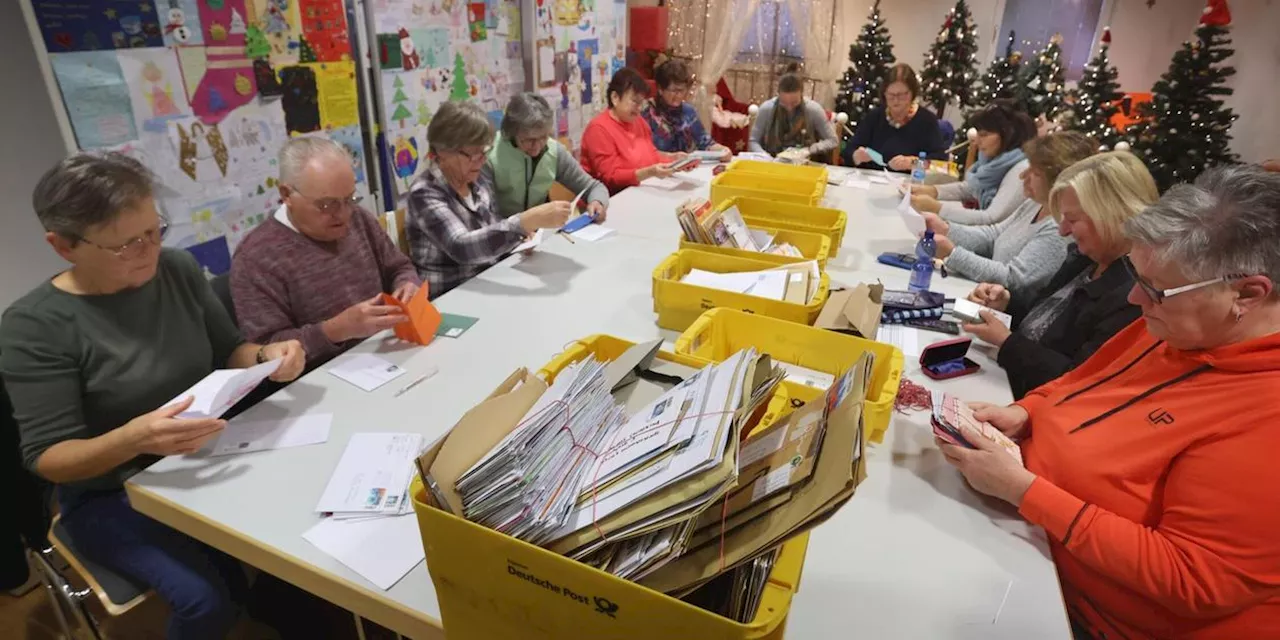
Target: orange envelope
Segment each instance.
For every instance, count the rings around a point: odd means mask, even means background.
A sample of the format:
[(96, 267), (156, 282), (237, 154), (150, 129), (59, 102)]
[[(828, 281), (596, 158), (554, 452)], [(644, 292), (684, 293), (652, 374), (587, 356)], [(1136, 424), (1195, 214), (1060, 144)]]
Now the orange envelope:
[(409, 320), (394, 327), (395, 336), (403, 340), (423, 345), (429, 344), (434, 338), (437, 330), (442, 321), (441, 315), (428, 299), (427, 292), (427, 287), (424, 283), (406, 305), (389, 294), (382, 294), (382, 301), (388, 305), (399, 307)]

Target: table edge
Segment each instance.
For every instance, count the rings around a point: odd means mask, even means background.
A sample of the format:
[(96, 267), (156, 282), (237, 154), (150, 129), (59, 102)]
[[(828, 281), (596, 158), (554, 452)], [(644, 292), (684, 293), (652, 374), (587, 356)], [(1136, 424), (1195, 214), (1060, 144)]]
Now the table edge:
[(133, 509), (160, 522), (325, 600), (414, 640), (445, 640), (441, 621), (390, 599), (381, 593), (372, 593), (348, 580), (305, 561), (282, 553), (185, 507), (133, 482), (126, 482), (125, 488)]

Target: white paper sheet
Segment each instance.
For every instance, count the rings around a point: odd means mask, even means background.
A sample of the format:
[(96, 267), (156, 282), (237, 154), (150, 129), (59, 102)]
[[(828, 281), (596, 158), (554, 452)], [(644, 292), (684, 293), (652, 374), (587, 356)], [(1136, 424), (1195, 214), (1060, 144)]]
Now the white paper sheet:
[(527, 240), (514, 248), (512, 252), (520, 252), (533, 249), (539, 246), (542, 242), (545, 236), (546, 229), (538, 229), (529, 240)]
[(178, 416), (182, 418), (215, 418), (220, 416), (249, 393), (278, 369), (283, 360), (277, 359), (245, 369), (226, 369), (216, 370), (170, 401), (165, 406), (173, 405), (189, 396), (196, 397), (190, 407)]
[(358, 433), (352, 435), (316, 507), (316, 512), (398, 512), (401, 508), (410, 475), (413, 471), (412, 460), (420, 453), (423, 444), (421, 435), (410, 433)]
[(383, 590), (388, 590), (424, 559), (424, 551), (416, 517), (406, 515), (402, 516), (338, 520), (326, 518), (303, 534), (304, 539)]
[(571, 234), (576, 239), (583, 239), (592, 242), (601, 240), (614, 234), (616, 229), (596, 224), (591, 224)]
[(916, 236), (922, 235), (926, 231), (927, 226), (923, 217), (912, 206), (910, 200), (910, 190), (904, 193), (903, 198), (897, 209), (901, 218), (909, 232)]
[(329, 373), (360, 388), (365, 391), (370, 392), (395, 379), (405, 374), (406, 370), (382, 358), (369, 354), (353, 354), (340, 357), (335, 363), (328, 368)]
[(316, 414), (278, 420), (245, 422), (233, 419), (222, 432), (214, 443), (211, 455), (217, 456), (293, 447), (322, 443), (328, 440), (332, 419), (332, 414)]
[(673, 190), (686, 189), (691, 187), (705, 184), (705, 181), (691, 175), (683, 173), (676, 173), (668, 177), (650, 177), (640, 182), (641, 186), (653, 187), (665, 190)]
[(899, 348), (907, 358), (918, 358), (921, 352), (921, 341), (920, 330), (903, 325), (886, 324), (879, 327), (876, 341), (889, 344)]

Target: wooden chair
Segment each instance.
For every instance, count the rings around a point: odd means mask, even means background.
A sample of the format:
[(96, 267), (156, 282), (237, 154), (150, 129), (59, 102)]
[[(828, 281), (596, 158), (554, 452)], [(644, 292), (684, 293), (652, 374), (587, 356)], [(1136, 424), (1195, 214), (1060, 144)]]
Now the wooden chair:
[[(77, 550), (75, 544), (61, 523), (60, 517), (55, 517), (49, 533), (50, 546), (35, 553), (36, 565), (58, 621), (67, 638), (77, 637), (73, 632), (72, 623), (85, 630), (96, 640), (103, 639), (99, 624), (87, 606), (87, 600), (96, 597), (108, 615), (114, 617), (125, 614), (154, 595), (146, 586), (82, 557)], [(89, 587), (82, 589), (74, 588), (58, 568), (58, 557), (64, 559), (68, 565)]]

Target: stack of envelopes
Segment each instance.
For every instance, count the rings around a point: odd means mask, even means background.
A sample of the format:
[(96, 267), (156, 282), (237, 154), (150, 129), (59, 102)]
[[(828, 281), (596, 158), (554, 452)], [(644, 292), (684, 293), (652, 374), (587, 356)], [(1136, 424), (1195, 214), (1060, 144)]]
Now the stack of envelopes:
[(638, 345), (608, 364), (589, 357), (563, 368), (550, 385), (519, 370), (489, 399), (466, 414), (446, 437), (418, 461), (433, 506), (606, 571), (667, 592), (687, 592), (725, 570), (758, 556), (824, 519), (848, 498), (861, 477), (861, 408), (872, 357), (868, 353), (822, 397), (808, 403), (740, 445), (744, 435), (754, 430), (786, 373), (751, 347), (701, 370), (654, 358), (660, 342)]

